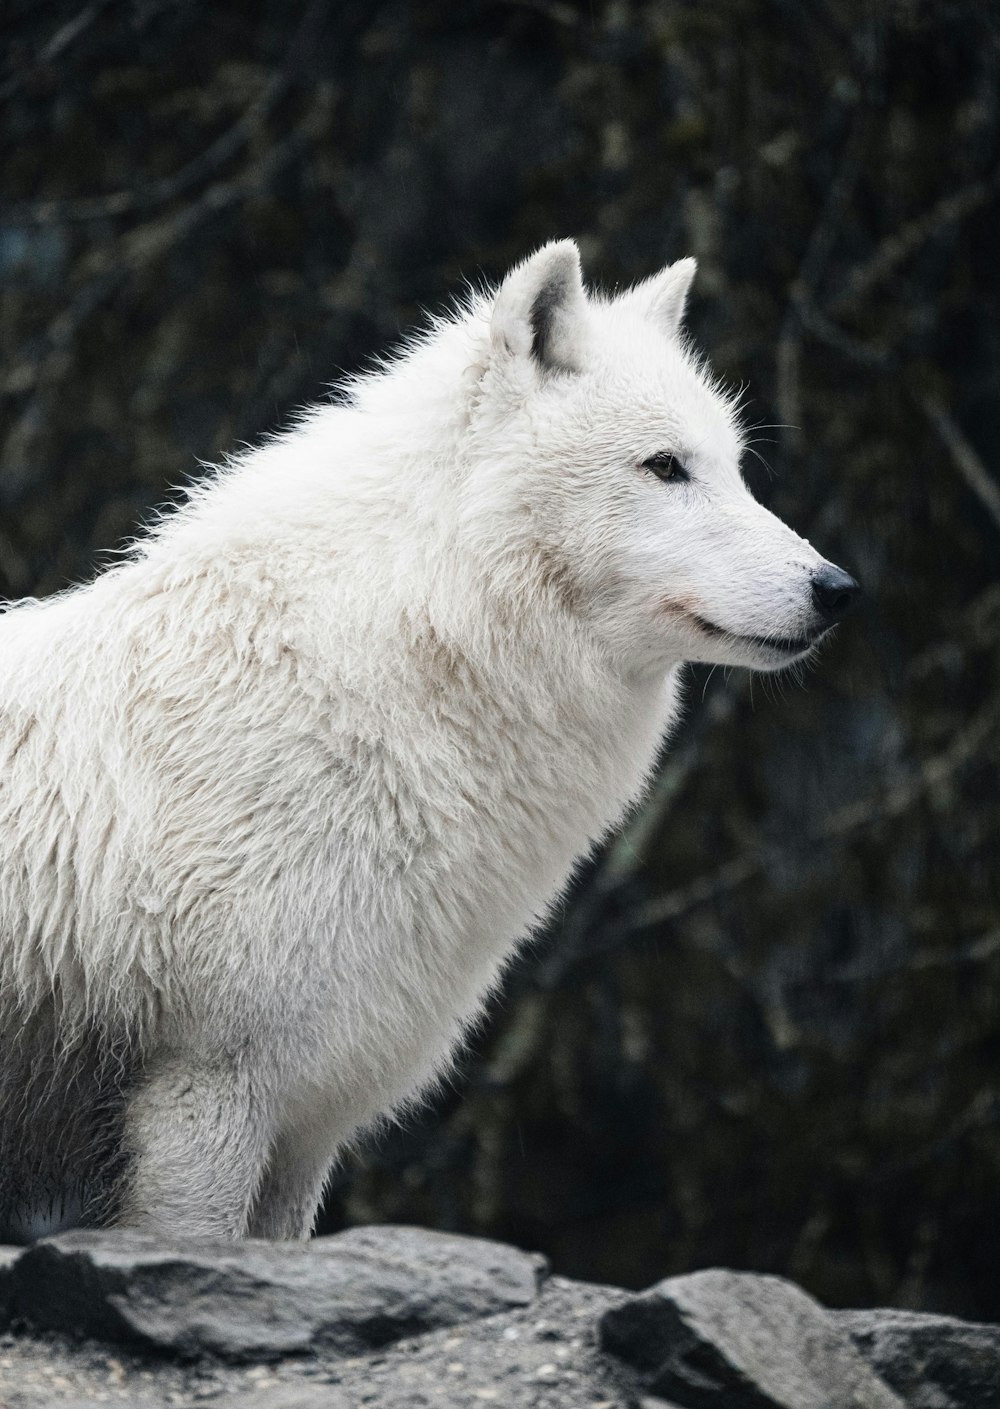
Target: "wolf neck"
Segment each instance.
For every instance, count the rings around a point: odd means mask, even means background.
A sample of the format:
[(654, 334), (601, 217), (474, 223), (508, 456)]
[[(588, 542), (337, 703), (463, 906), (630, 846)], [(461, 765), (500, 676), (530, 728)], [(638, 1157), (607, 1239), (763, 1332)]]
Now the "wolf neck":
[(314, 671), (349, 669), (354, 683), (371, 689), (370, 709), (405, 730), (424, 727), (401, 703), (406, 697), (433, 713), (455, 709), (478, 729), (499, 732), (535, 757), (519, 762), (537, 776), (551, 772), (553, 789), (568, 768), (606, 796), (600, 810), (607, 827), (642, 787), (658, 745), (676, 710), (676, 671), (631, 679), (590, 634), (574, 609), (571, 582), (562, 564), (532, 539), (530, 526), (510, 516), (469, 518), (465, 438), (484, 346), (484, 329), (474, 308), (462, 321), (447, 325), (382, 376), (360, 380), (348, 405), (325, 405), (307, 414), (296, 428), (233, 462), (147, 543), (141, 554), (160, 577), (233, 579), (247, 610), (261, 580), (260, 615), (275, 611), (274, 588), (300, 622), (327, 619), (329, 630), (307, 648)]

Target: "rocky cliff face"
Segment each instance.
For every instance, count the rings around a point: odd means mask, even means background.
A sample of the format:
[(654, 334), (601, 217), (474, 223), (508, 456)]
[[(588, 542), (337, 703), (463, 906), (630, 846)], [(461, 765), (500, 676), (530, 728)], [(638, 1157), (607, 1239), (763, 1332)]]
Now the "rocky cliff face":
[(778, 1277), (713, 1270), (663, 1280), (642, 1294), (548, 1276), (545, 1259), (498, 1243), (398, 1227), (354, 1229), (304, 1245), (179, 1243), (164, 1246), (134, 1234), (70, 1234), (0, 1254), (0, 1402), (21, 1409), (120, 1402), (146, 1409), (168, 1404), (255, 1405), (262, 1409), (381, 1409), (496, 1404), (512, 1409), (824, 1409), (986, 1409), (1000, 1404), (1000, 1328), (896, 1311), (830, 1312), (793, 1284)]

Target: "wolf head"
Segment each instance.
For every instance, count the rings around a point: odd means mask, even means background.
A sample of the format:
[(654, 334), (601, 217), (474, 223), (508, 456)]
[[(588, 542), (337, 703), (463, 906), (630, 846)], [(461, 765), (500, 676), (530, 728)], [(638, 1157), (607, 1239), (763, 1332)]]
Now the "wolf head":
[(721, 390), (683, 341), (679, 330), (696, 262), (685, 258), (628, 291), (614, 296), (588, 295), (583, 286), (578, 249), (572, 241), (548, 244), (509, 273), (487, 309), (489, 348), (471, 428), (475, 471), (469, 482), (470, 508), (479, 522), (493, 521), (502, 501), (504, 522), (529, 537), (551, 580), (627, 669), (657, 668), (684, 660), (776, 670), (803, 658), (848, 611), (859, 591), (856, 582), (752, 498), (739, 473), (743, 444), (733, 399)]

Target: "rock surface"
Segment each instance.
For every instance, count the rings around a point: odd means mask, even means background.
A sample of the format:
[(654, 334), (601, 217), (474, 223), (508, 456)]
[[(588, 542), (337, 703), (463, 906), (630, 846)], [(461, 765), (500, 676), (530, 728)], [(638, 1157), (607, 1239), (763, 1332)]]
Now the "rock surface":
[(359, 1228), (306, 1245), (181, 1243), (166, 1245), (129, 1233), (72, 1233), (21, 1250), (0, 1248), (0, 1369), (0, 1409), (91, 1409), (112, 1403), (142, 1409), (208, 1404), (217, 1409), (471, 1409), (492, 1404), (514, 1409), (907, 1409), (1000, 1409), (1000, 1328), (899, 1311), (828, 1311), (793, 1284), (778, 1277), (714, 1270), (668, 1279), (640, 1294), (545, 1275), (544, 1260), (504, 1245), (410, 1228)]
[(606, 1313), (601, 1324), (602, 1346), (651, 1374), (650, 1389), (693, 1409), (716, 1409), (721, 1402), (729, 1409), (902, 1409), (902, 1402), (863, 1360), (849, 1335), (822, 1306), (793, 1284), (781, 1278), (715, 1269), (668, 1279)]
[(1000, 1327), (899, 1310), (833, 1312), (837, 1323), (849, 1332), (861, 1352), (884, 1380), (917, 1409), (995, 1409), (1000, 1403)]
[(192, 1358), (207, 1354), (234, 1361), (261, 1360), (318, 1349), (346, 1355), (361, 1353), (402, 1338), (533, 1302), (546, 1267), (543, 1259), (495, 1243), (404, 1228), (355, 1229), (306, 1244), (278, 1244), (252, 1241), (231, 1245), (180, 1243), (163, 1246), (140, 1234), (76, 1232), (38, 1242), (22, 1255), (8, 1274), (8, 1313), (40, 1329), (83, 1333), (113, 1342)]

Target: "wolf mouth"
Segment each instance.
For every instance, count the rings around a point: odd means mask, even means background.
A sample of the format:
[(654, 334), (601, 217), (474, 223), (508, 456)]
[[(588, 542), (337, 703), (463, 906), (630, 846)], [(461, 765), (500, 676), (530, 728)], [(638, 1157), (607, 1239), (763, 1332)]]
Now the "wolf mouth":
[(794, 655), (803, 653), (817, 644), (829, 628), (822, 628), (813, 634), (794, 637), (764, 637), (747, 634), (734, 633), (692, 613), (691, 618), (702, 631), (713, 637), (750, 645), (780, 654)]

